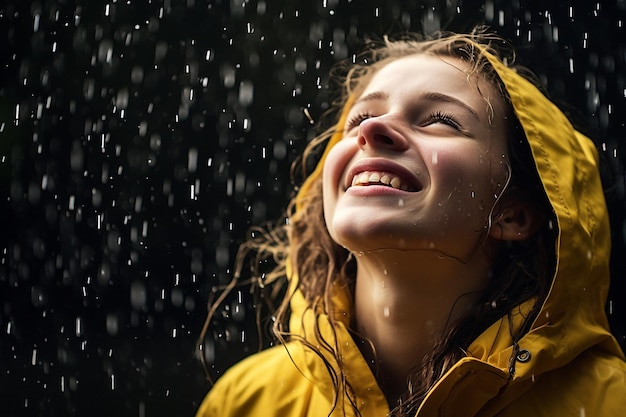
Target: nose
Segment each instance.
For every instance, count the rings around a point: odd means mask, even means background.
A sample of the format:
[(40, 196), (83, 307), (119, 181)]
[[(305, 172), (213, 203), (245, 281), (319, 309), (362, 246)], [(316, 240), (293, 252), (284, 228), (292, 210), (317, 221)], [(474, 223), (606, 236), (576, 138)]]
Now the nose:
[(394, 122), (388, 116), (380, 116), (367, 119), (362, 122), (359, 127), (358, 146), (364, 150), (369, 147), (373, 148), (393, 150), (398, 151), (402, 151), (408, 149), (408, 141), (403, 135), (394, 128)]

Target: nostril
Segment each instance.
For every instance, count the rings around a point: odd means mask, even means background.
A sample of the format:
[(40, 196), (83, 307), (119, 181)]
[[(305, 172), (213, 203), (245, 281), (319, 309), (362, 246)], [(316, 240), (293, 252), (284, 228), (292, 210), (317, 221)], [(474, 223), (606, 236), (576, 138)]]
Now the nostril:
[(387, 145), (393, 145), (394, 143), (392, 139), (384, 135), (375, 135), (374, 139), (380, 143)]
[(408, 144), (402, 133), (395, 129), (391, 122), (384, 117), (374, 117), (363, 121), (360, 125), (358, 143), (361, 148), (369, 146), (376, 148), (377, 147), (400, 150), (406, 149)]

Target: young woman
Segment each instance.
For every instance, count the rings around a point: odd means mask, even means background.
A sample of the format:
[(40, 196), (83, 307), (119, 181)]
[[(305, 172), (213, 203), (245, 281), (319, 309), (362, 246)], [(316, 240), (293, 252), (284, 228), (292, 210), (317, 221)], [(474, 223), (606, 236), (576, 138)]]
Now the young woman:
[(266, 241), (246, 243), (276, 260), (278, 267), (264, 279), (288, 287), (276, 315), (275, 332), (284, 343), (244, 360), (219, 379), (198, 410), (198, 416), (549, 416), (623, 416), (626, 391), (626, 367), (623, 354), (609, 331), (604, 308), (609, 279), (608, 265), (610, 236), (607, 214), (597, 167), (597, 153), (591, 141), (573, 128), (565, 115), (496, 47), (504, 44), (498, 37), (478, 31), (468, 35), (443, 35), (437, 39), (388, 41), (368, 51), (360, 63), (347, 69), (338, 106), (338, 124), (311, 144), (303, 159), (323, 143), (327, 143), (323, 156), (290, 205), (287, 225), (270, 232)]

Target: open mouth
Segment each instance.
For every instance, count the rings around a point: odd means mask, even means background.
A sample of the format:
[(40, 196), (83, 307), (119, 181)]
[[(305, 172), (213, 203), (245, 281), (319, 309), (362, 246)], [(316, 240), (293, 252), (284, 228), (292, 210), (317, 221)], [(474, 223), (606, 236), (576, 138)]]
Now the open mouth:
[(364, 171), (356, 174), (352, 179), (351, 187), (377, 185), (386, 186), (391, 188), (409, 192), (415, 192), (420, 190), (422, 188), (417, 184), (415, 185), (406, 180), (394, 173), (382, 171)]

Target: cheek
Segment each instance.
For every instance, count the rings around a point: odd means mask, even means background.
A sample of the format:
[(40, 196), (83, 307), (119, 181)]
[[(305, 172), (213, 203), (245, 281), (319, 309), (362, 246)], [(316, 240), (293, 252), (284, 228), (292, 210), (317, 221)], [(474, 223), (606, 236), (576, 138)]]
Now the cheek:
[(338, 193), (343, 189), (343, 184), (346, 168), (354, 156), (357, 149), (356, 141), (341, 141), (334, 146), (328, 154), (324, 162), (322, 174), (323, 188), (323, 200), (325, 213), (328, 218), (329, 210), (334, 209), (334, 205), (338, 197)]
[(470, 147), (459, 147), (455, 149), (444, 149), (438, 150), (431, 164), (432, 170), (437, 173), (439, 186), (446, 188), (449, 196), (453, 193), (489, 204), (495, 199), (494, 194), (500, 193), (506, 181), (506, 165), (502, 157), (498, 158), (492, 151), (481, 149), (474, 149)]
[(475, 178), (481, 177), (483, 172), (485, 172), (488, 161), (485, 154), (467, 147), (458, 146), (456, 147), (442, 147), (431, 152), (431, 156), (430, 167), (431, 171), (437, 175), (439, 181), (445, 181), (449, 186), (451, 182), (462, 182), (466, 183)]
[(323, 169), (323, 178), (324, 194), (331, 192), (333, 193), (338, 190), (343, 188), (344, 173), (348, 165), (354, 156), (357, 149), (356, 141), (341, 141), (330, 150), (324, 162)]

